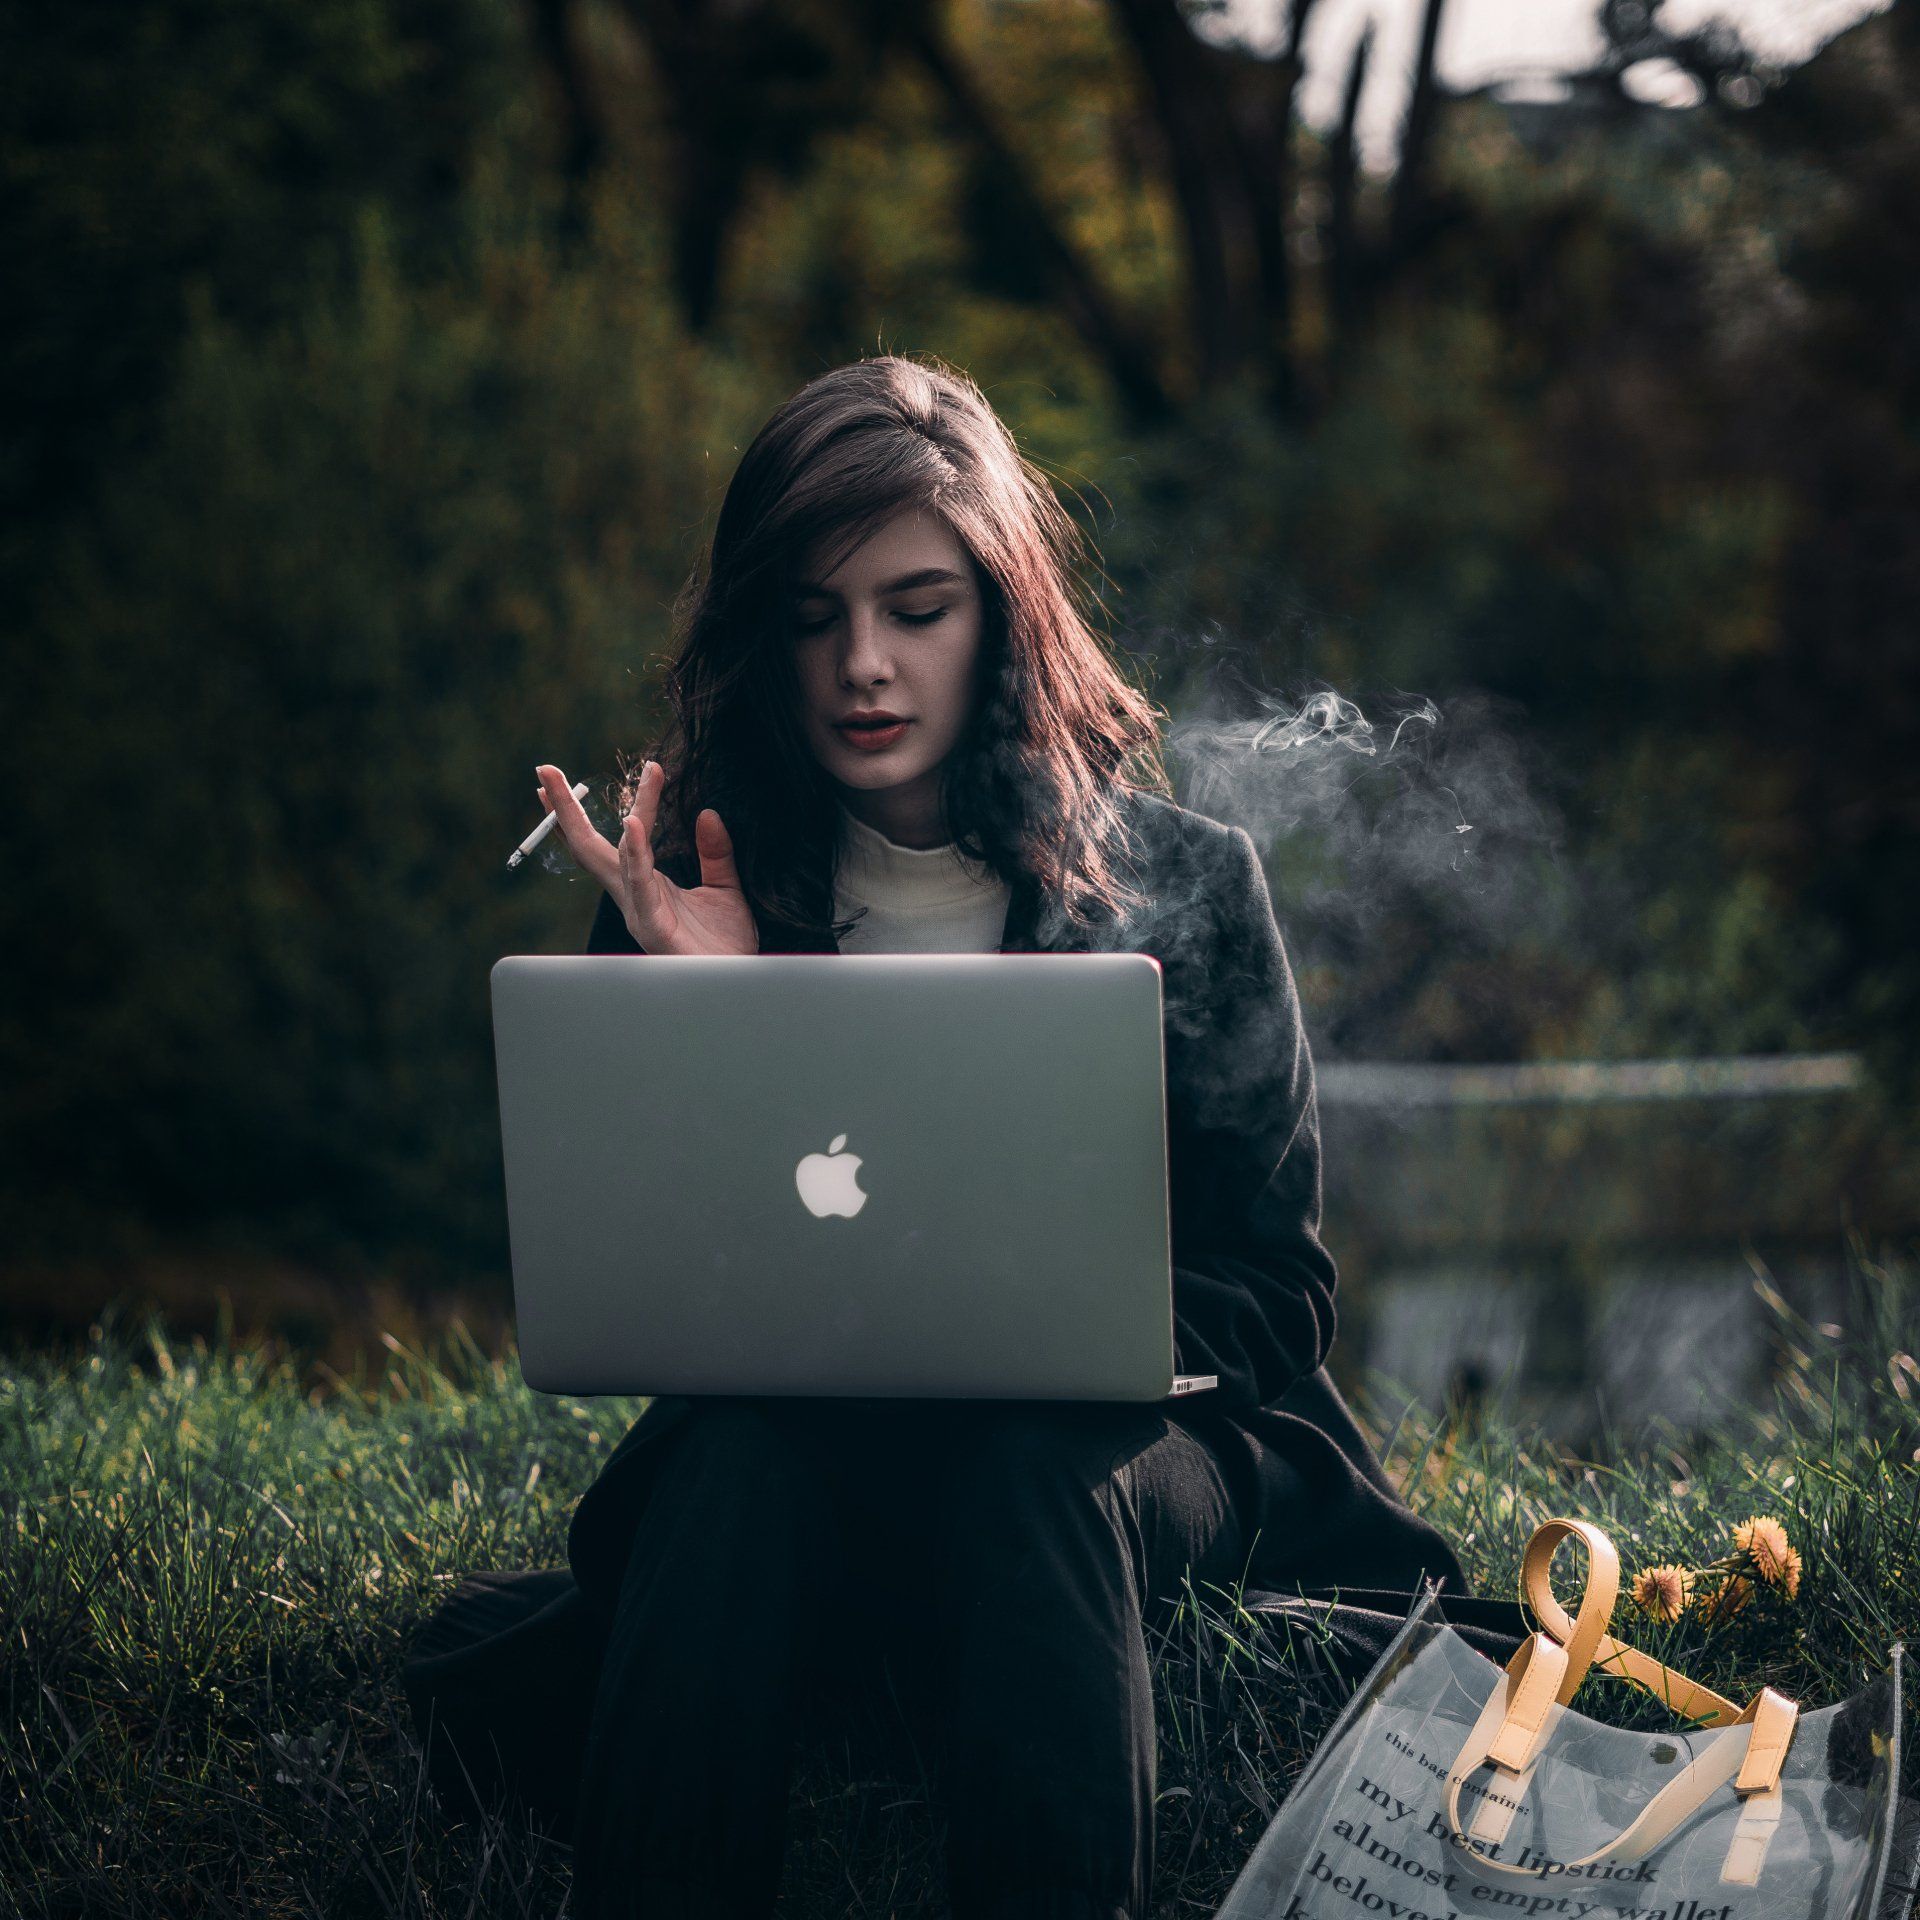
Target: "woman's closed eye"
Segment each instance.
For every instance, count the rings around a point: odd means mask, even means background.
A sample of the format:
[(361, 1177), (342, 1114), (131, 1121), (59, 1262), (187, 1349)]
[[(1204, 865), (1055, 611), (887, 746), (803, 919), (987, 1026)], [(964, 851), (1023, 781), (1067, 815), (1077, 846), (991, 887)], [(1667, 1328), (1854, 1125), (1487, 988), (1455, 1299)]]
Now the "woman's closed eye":
[[(896, 618), (913, 627), (927, 627), (945, 617), (950, 610), (946, 605), (921, 613), (896, 610)], [(835, 623), (836, 616), (829, 616), (812, 622), (801, 621), (796, 624), (796, 631), (804, 637), (823, 632)]]

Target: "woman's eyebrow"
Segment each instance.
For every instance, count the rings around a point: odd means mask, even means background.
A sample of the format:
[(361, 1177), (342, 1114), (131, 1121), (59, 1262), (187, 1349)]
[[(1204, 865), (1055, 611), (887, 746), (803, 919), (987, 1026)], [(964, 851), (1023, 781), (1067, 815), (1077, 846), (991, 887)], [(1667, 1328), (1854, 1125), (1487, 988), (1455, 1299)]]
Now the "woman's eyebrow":
[[(965, 584), (965, 576), (943, 567), (928, 567), (901, 576), (880, 586), (877, 591), (882, 595), (900, 592), (923, 586), (942, 584)], [(804, 581), (797, 584), (796, 590), (800, 595), (837, 598), (833, 591), (813, 583)]]

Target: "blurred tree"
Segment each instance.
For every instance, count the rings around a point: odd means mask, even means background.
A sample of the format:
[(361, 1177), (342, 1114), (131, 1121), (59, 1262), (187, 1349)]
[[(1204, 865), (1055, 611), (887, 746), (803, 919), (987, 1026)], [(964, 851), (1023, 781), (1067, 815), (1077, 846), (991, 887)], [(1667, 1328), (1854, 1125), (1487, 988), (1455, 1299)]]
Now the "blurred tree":
[(382, 214), (363, 215), (345, 262), (293, 317), (264, 328), (223, 318), (205, 293), (191, 301), (173, 386), (153, 412), (146, 446), (97, 478), (90, 510), (39, 549), (32, 637), (10, 675), (9, 712), (43, 775), (21, 793), (22, 849), (3, 908), (9, 991), (0, 1007), (0, 1199), (11, 1261), (141, 1249), (150, 1236), (254, 1242), (316, 1265), (410, 1260), (439, 1275), (505, 1270), (486, 984), (493, 955), (582, 944), (593, 898), (532, 866), (508, 876), (503, 858), (537, 815), (532, 766), (553, 758), (598, 785), (648, 721), (636, 666), (685, 570), (685, 477), (768, 399), (680, 330), (652, 236), (603, 221), (590, 267), (555, 265), (542, 204), (523, 205), (494, 185), (467, 210), (467, 260), (425, 274)]
[[(1302, 128), (1292, 103), (1300, 10), (1269, 57), (1232, 46), (1200, 8), (933, 0), (879, 12), (757, 0), (724, 45), (715, 4), (316, 0), (300, 14), (143, 0), (124, 42), (66, 21), (25, 53), (32, 94), (0, 109), (0, 219), (14, 247), (0, 368), (17, 415), (0, 549), (9, 614), (8, 717), (27, 752), (5, 916), (0, 1203), (47, 1241), (98, 1250), (118, 1218), (187, 1241), (224, 1233), (318, 1260), (417, 1256), (499, 1270), (503, 1253), (483, 976), (498, 952), (581, 944), (591, 888), (499, 862), (533, 817), (517, 768), (550, 758), (597, 778), (641, 734), (672, 601), (746, 436), (801, 379), (864, 351), (931, 348), (968, 366), (1098, 537), (1115, 635), (1176, 714), (1234, 676), (1250, 701), (1329, 684), (1382, 706), (1410, 689), (1440, 704), (1388, 762), (1238, 754), (1204, 800), (1262, 838), (1315, 1029), (1329, 1052), (1414, 1059), (1820, 1045), (1913, 1034), (1913, 661), (1912, 0), (1844, 36), (1782, 85), (1721, 38), (1680, 45), (1709, 90), (1696, 111), (1646, 107), (1622, 78), (1661, 41), (1658, 9), (1611, 9), (1609, 54), (1557, 107), (1430, 93), (1389, 179), (1361, 175), (1351, 137), (1370, 56), (1362, 33), (1335, 129)], [(1195, 332), (1203, 284), (1228, 296)]]
[[(1167, 396), (1132, 321), (1123, 314), (1084, 251), (1073, 243), (1001, 128), (993, 105), (971, 74), (942, 21), (943, 0), (849, 6), (811, 0), (620, 0), (620, 11), (648, 56), (653, 113), (667, 133), (654, 165), (674, 235), (677, 287), (688, 324), (703, 333), (715, 325), (728, 262), (754, 186), (766, 178), (794, 182), (812, 169), (822, 141), (876, 117), (885, 78), (909, 58), (931, 79), (968, 153), (974, 216), (992, 218), (1008, 256), (1022, 259), (1030, 288), (1045, 286), (1108, 369), (1123, 402), (1141, 422), (1166, 418)], [(585, 39), (574, 0), (539, 0), (537, 40), (562, 108), (567, 173), (574, 182), (610, 156), (603, 111), (581, 53)], [(1009, 269), (981, 260), (996, 278)]]
[(432, 254), (464, 186), (477, 137), (503, 103), (513, 18), (506, 0), (249, 0), (136, 0), (114, 9), (8, 7), (0, 25), (0, 252), (11, 264), (0, 303), (0, 410), (9, 426), (0, 450), (0, 537), (10, 546), (66, 514), (94, 476), (137, 443), (143, 409), (163, 389), (195, 286), (242, 325), (269, 324), (306, 297), (316, 255), (337, 244), (358, 209), (380, 203), (413, 253)]
[(1889, 1077), (1920, 1105), (1920, 561), (1920, 195), (1920, 8), (1905, 0), (1848, 33), (1788, 78), (1741, 124), (1755, 178), (1794, 179), (1796, 190), (1775, 201), (1741, 301), (1721, 307), (1713, 347), (1740, 402), (1725, 417), (1731, 457), (1770, 474), (1793, 509), (1782, 558), (1777, 645), (1745, 656), (1733, 695), (1743, 716), (1742, 741), (1761, 776), (1739, 816), (1741, 837), (1800, 911), (1817, 916), (1837, 937), (1823, 984), (1828, 1005), (1849, 1007)]
[[(1190, 409), (1181, 433), (1156, 444), (1116, 514), (1106, 558), (1131, 593), (1136, 634), (1174, 638), (1152, 658), (1183, 689), (1237, 653), (1253, 686), (1418, 687), (1454, 717), (1472, 688), (1506, 699), (1540, 754), (1528, 784), (1563, 813), (1564, 831), (1516, 818), (1495, 787), (1467, 807), (1463, 866), (1428, 861), (1417, 817), (1371, 838), (1352, 822), (1324, 879), (1314, 849), (1282, 839), (1275, 874), (1336, 1045), (1372, 1055), (1782, 1047), (1863, 1038), (1912, 1099), (1914, 943), (1903, 876), (1913, 853), (1913, 514), (1909, 210), (1892, 204), (1912, 160), (1888, 108), (1913, 97), (1906, 7), (1857, 28), (1784, 85), (1722, 35), (1691, 56), (1717, 87), (1764, 78), (1754, 109), (1652, 110), (1619, 89), (1510, 115), (1493, 99), (1455, 101), (1430, 196), (1448, 212), (1348, 316), (1334, 379), (1291, 441), (1229, 404)], [(1774, 140), (1773, 116), (1828, 88), (1831, 149), (1818, 163)], [(1246, 764), (1232, 802), (1251, 815), (1286, 816), (1284, 776)], [(1485, 763), (1464, 749), (1443, 790), (1405, 771), (1444, 845), (1439, 793)], [(1194, 646), (1195, 610), (1235, 645)], [(1534, 850), (1558, 857), (1517, 892)], [(1521, 162), (1517, 129), (1543, 162)]]
[(1188, 283), (1186, 319), (1198, 385), (1207, 390), (1234, 379), (1252, 362), (1262, 367), (1281, 408), (1293, 398), (1292, 281), (1287, 229), (1292, 169), (1294, 96), (1302, 70), (1301, 44), (1314, 0), (1291, 0), (1280, 56), (1260, 61), (1199, 38), (1192, 23), (1215, 9), (1185, 10), (1177, 0), (1111, 0), (1157, 115), (1182, 216)]
[(712, 324), (731, 231), (757, 173), (792, 177), (807, 165), (820, 131), (859, 111), (889, 51), (889, 10), (871, 5), (839, 6), (808, 0), (625, 0), (622, 7), (652, 61), (656, 103), (668, 140), (662, 188), (672, 228), (676, 283), (688, 323), (698, 332)]

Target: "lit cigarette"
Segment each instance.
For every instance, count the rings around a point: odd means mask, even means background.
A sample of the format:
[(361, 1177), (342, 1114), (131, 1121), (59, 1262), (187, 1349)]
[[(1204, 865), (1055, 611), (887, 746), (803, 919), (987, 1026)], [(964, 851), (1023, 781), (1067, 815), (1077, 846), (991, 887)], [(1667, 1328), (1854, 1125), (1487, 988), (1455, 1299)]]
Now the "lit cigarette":
[[(554, 828), (557, 820), (557, 811), (550, 811), (539, 825), (520, 844), (510, 856), (507, 864), (510, 869), (514, 868), (530, 853), (535, 850)], [(583, 799), (589, 791), (589, 784), (581, 781), (570, 789), (575, 800)]]

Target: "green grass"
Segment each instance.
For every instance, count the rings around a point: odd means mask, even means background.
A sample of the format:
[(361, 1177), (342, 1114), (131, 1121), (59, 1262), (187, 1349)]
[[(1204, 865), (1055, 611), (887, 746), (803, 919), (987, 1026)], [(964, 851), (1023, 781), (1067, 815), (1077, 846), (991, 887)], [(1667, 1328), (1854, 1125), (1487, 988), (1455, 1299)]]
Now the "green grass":
[[(430, 1797), (397, 1676), (403, 1647), (442, 1594), (468, 1569), (561, 1562), (568, 1512), (642, 1403), (553, 1399), (526, 1390), (511, 1355), (491, 1356), (457, 1333), (426, 1355), (399, 1344), (351, 1378), (225, 1334), (174, 1346), (159, 1325), (108, 1318), (80, 1351), (14, 1358), (0, 1372), (0, 1911), (25, 1915), (559, 1915), (568, 1901), (566, 1848), (510, 1821), (451, 1822)], [(1812, 1702), (1850, 1694), (1920, 1627), (1920, 1389), (1913, 1273), (1853, 1249), (1848, 1335), (1806, 1326), (1760, 1277), (1779, 1334), (1780, 1370), (1771, 1399), (1707, 1440), (1661, 1430), (1614, 1438), (1586, 1459), (1504, 1426), (1404, 1415), (1379, 1437), (1395, 1482), (1456, 1541), (1479, 1590), (1511, 1595), (1525, 1538), (1543, 1516), (1573, 1512), (1608, 1529), (1628, 1571), (1659, 1561), (1704, 1562), (1750, 1512), (1775, 1514), (1805, 1558), (1798, 1601), (1767, 1595), (1724, 1626), (1656, 1628), (1621, 1605), (1615, 1630), (1697, 1678), (1743, 1699), (1764, 1680)], [(1162, 1745), (1158, 1913), (1210, 1914), (1346, 1691), (1313, 1647), (1210, 1592), (1191, 1594), (1156, 1649)], [(939, 1818), (918, 1781), (853, 1777), (854, 1755), (816, 1742), (798, 1767), (785, 1911), (791, 1917), (938, 1914)], [(1674, 1724), (1647, 1695), (1595, 1675), (1574, 1706), (1637, 1727)]]

